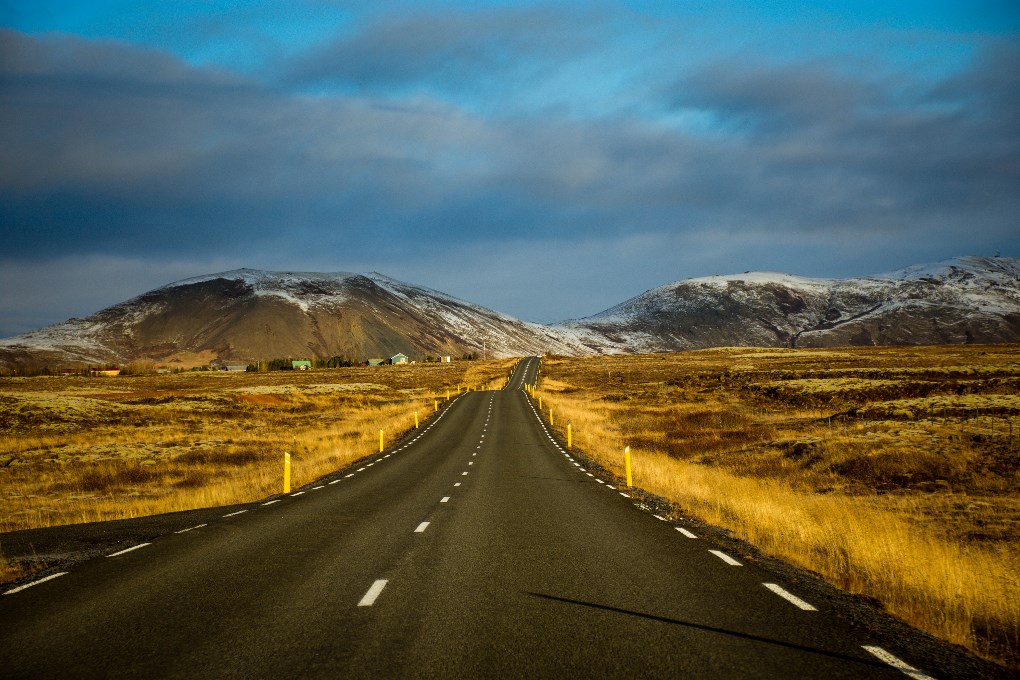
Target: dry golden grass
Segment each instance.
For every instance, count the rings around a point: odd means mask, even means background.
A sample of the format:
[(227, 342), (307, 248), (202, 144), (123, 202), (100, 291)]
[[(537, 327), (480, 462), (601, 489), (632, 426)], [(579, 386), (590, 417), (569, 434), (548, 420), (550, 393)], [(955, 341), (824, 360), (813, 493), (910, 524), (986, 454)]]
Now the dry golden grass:
[(292, 452), (292, 486), (297, 487), (377, 451), (382, 428), (387, 446), (413, 427), (415, 410), (423, 424), (449, 392), (454, 396), (460, 389), (502, 387), (513, 360), (438, 364), (264, 373), (193, 373), (108, 378), (50, 377), (0, 379), (0, 532), (62, 524), (113, 519), (250, 501), (281, 491), (283, 452)]
[(1020, 657), (1020, 417), (1020, 346), (951, 347), (755, 351), (741, 348), (636, 357), (550, 358), (544, 361), (538, 395), (554, 412), (557, 431), (571, 423), (574, 446), (619, 476), (623, 476), (623, 446), (632, 446), (634, 484), (674, 502), (681, 513), (726, 528), (770, 554), (814, 571), (848, 591), (876, 598), (891, 612), (926, 631), (1016, 668)]

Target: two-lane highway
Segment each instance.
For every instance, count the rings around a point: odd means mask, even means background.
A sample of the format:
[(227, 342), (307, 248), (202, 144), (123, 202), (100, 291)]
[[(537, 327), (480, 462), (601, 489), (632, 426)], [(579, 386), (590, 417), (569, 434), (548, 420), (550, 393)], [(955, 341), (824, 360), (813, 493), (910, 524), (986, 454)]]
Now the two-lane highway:
[(157, 538), (134, 550), (80, 564), (64, 575), (0, 597), (0, 676), (14, 678), (73, 677), (599, 677), (904, 677), (904, 650), (881, 650), (865, 634), (811, 603), (798, 601), (796, 590), (755, 565), (740, 563), (689, 528), (663, 521), (637, 508), (627, 493), (584, 467), (550, 437), (521, 386), (534, 381), (538, 360), (522, 360), (504, 391), (463, 394), (425, 428), (379, 455), (295, 493), (244, 506), (202, 526)]

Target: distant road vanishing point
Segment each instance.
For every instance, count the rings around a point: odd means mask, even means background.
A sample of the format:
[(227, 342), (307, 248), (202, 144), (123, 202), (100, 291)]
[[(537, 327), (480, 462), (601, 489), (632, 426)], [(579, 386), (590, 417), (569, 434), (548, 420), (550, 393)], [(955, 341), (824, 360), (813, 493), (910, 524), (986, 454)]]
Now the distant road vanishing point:
[(215, 514), (216, 519), (123, 548), (0, 595), (0, 676), (7, 678), (104, 677), (240, 678), (399, 677), (585, 677), (924, 678), (923, 659), (910, 658), (910, 651), (877, 646), (865, 631), (813, 601), (767, 569), (728, 553), (692, 526), (663, 520), (637, 506), (626, 490), (597, 475), (552, 439), (521, 386), (535, 381), (538, 359), (523, 359), (504, 390), (462, 394), (426, 426), (380, 454), (297, 491)]

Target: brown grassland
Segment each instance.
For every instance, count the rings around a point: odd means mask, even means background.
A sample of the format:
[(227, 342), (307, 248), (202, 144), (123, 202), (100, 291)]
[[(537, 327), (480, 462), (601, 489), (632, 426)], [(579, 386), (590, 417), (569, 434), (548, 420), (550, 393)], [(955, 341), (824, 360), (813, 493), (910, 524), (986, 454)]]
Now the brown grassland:
[(575, 448), (622, 478), (624, 446), (632, 447), (634, 485), (673, 502), (676, 513), (722, 527), (769, 554), (815, 572), (843, 589), (878, 600), (889, 612), (931, 633), (1016, 669), (1020, 658), (1020, 391), (1020, 345), (787, 350), (731, 348), (658, 355), (544, 359), (538, 393), (547, 419), (550, 406), (561, 438), (570, 423)]
[[(281, 491), (284, 452), (292, 452), (292, 486), (296, 488), (378, 450), (380, 428), (388, 445), (413, 428), (415, 411), (423, 424), (450, 392), (454, 397), (460, 389), (501, 388), (514, 360), (496, 360), (391, 366), (255, 373), (200, 372), (133, 376), (0, 378), (0, 532), (64, 524), (125, 518), (256, 500)], [(5, 560), (0, 552), (0, 583), (18, 578), (31, 568)]]

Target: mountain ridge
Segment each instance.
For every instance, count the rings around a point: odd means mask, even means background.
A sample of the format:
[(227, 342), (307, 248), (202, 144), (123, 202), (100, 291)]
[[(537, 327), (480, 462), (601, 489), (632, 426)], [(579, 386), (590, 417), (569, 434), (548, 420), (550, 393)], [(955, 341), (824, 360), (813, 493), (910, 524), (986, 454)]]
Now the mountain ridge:
[(474, 353), (497, 357), (537, 353), (584, 354), (677, 351), (727, 345), (778, 347), (1020, 341), (1020, 259), (966, 256), (865, 277), (835, 279), (811, 278), (776, 272), (753, 272), (682, 279), (649, 290), (591, 316), (552, 324), (533, 324), (427, 287), (407, 283), (380, 273), (270, 271), (243, 268), (174, 281), (82, 318), (73, 319), (0, 341), (0, 365), (125, 363), (136, 360), (162, 361), (189, 351), (231, 362), (285, 356), (344, 356), (361, 359), (403, 353), (415, 356)]

